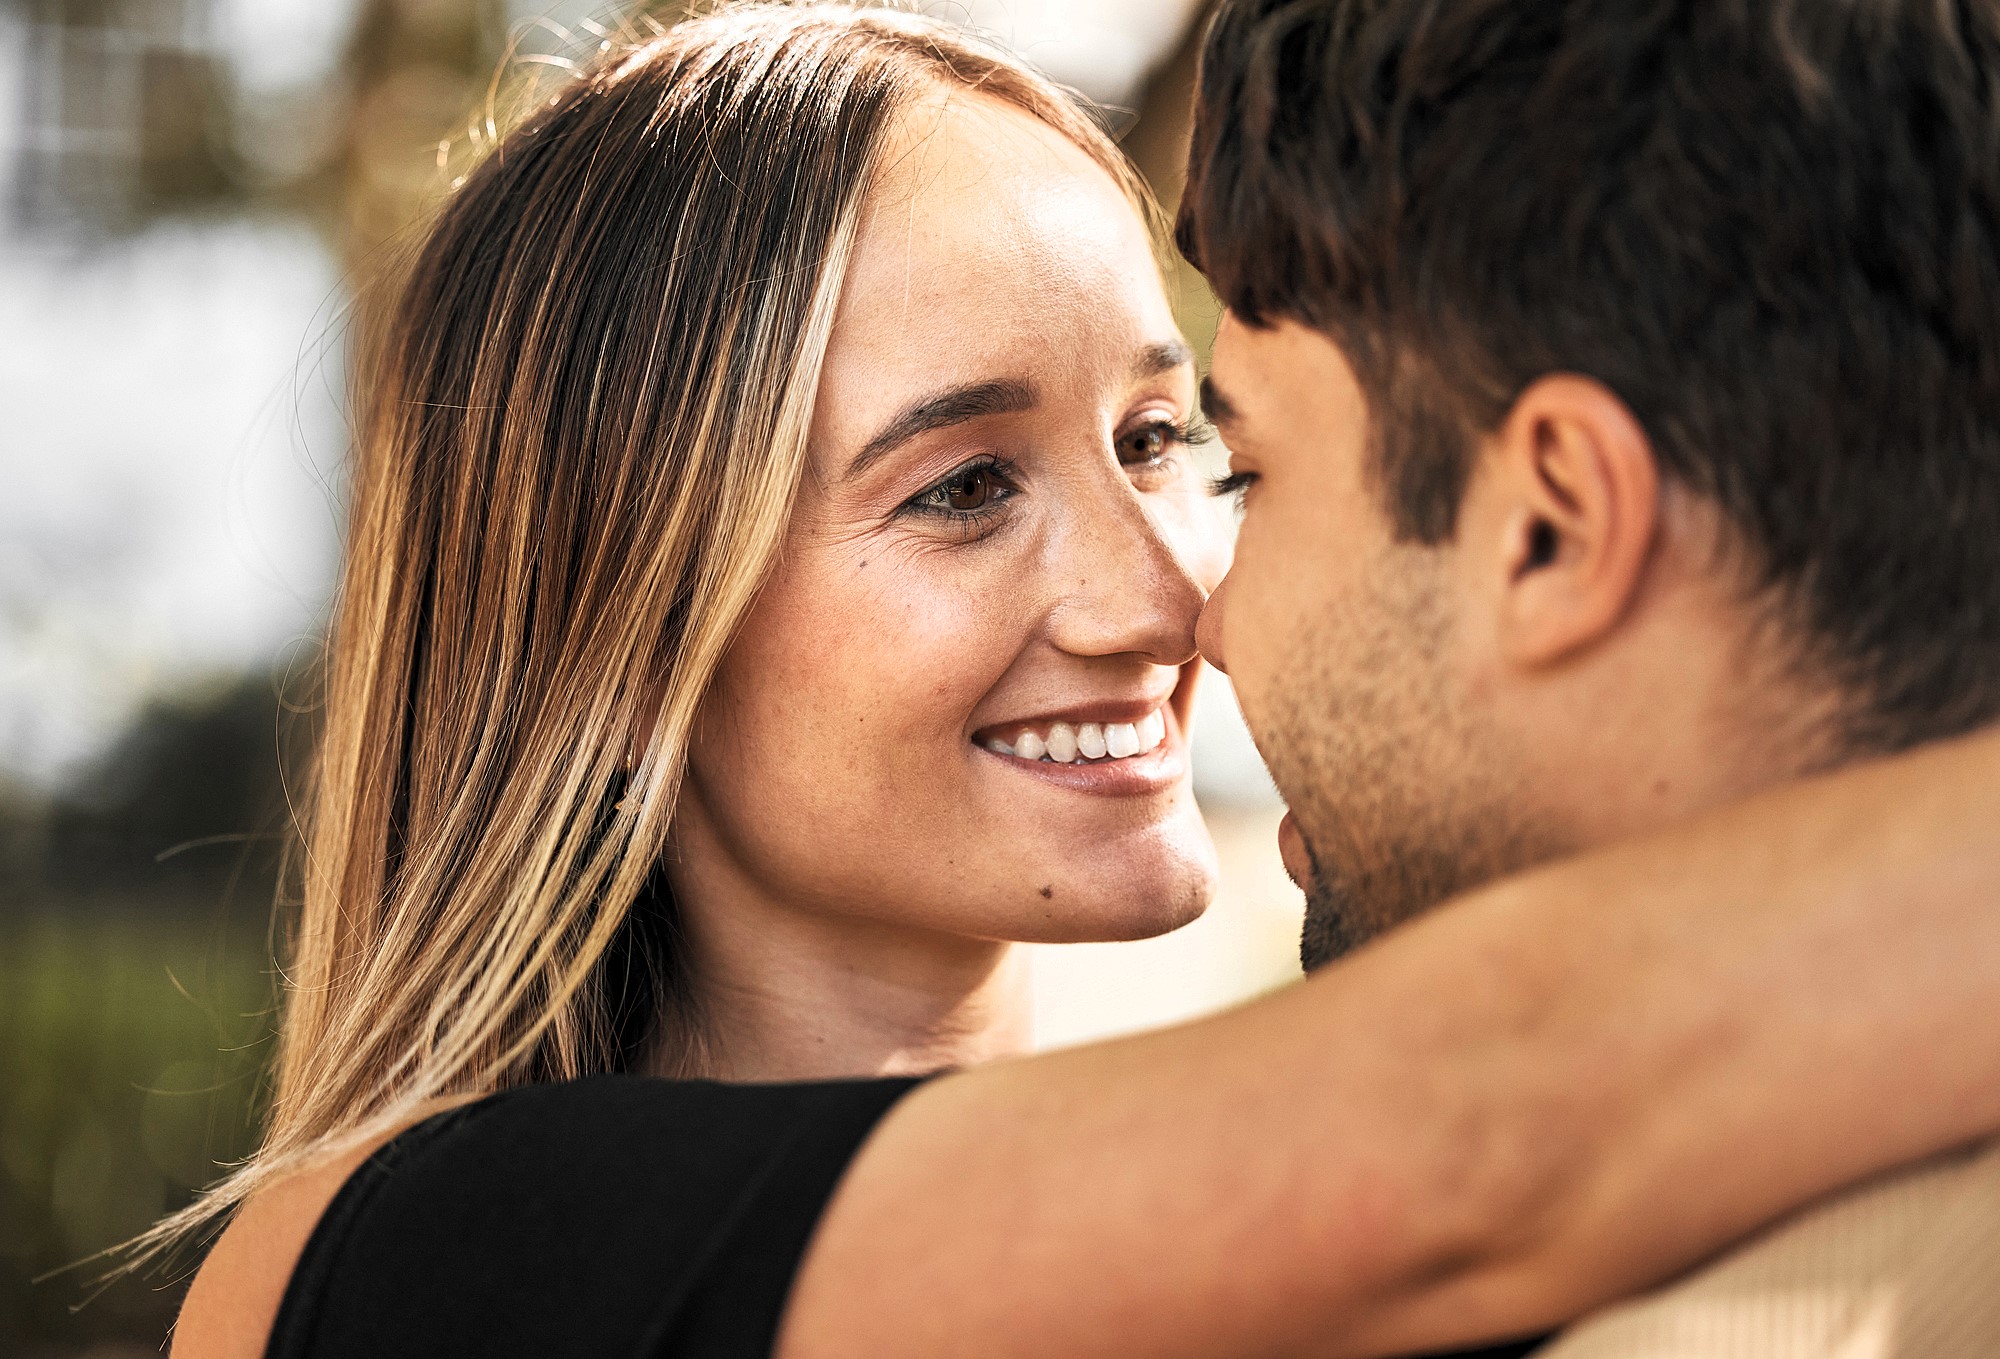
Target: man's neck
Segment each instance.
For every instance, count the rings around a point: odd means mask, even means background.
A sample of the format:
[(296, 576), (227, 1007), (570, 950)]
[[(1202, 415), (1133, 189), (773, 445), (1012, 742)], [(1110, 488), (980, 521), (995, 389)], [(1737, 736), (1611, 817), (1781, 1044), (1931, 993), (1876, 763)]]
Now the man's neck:
[(1561, 828), (1561, 849), (1574, 852), (1638, 835), (1840, 763), (1840, 695), (1799, 661), (1799, 644), (1734, 568), (1716, 565), (1717, 548), (1701, 536), (1684, 533), (1671, 552), (1663, 546), (1645, 592), (1618, 633), (1540, 693), (1515, 734), (1524, 787), (1548, 790), (1549, 824)]

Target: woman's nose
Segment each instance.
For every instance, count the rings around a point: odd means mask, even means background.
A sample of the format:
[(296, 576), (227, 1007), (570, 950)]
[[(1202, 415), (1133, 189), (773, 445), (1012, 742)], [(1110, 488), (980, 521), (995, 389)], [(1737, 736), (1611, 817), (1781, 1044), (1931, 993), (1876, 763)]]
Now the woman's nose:
[(1155, 664), (1179, 666), (1196, 655), (1195, 628), (1207, 595), (1203, 577), (1212, 575), (1211, 544), (1199, 539), (1206, 522), (1201, 516), (1176, 517), (1170, 505), (1150, 505), (1146, 496), (1128, 494), (1106, 498), (1093, 515), (1067, 533), (1057, 569), (1066, 573), (1068, 585), (1051, 619), (1055, 643), (1065, 651), (1084, 656), (1136, 654)]

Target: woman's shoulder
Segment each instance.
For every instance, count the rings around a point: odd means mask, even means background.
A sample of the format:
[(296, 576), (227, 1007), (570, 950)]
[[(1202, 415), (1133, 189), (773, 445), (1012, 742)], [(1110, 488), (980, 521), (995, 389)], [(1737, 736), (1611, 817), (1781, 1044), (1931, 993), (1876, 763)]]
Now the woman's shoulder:
[[(626, 1336), (666, 1331), (716, 1339), (755, 1328), (764, 1346), (816, 1218), (852, 1155), (912, 1080), (833, 1082), (792, 1087), (605, 1077), (521, 1088), (427, 1123), (407, 1137), (399, 1131), (269, 1185), (247, 1202), (213, 1249), (191, 1289), (175, 1339), (174, 1359), (255, 1359), (273, 1355), (423, 1353), (426, 1335), (488, 1329), (506, 1352), (534, 1353), (542, 1337), (593, 1335), (592, 1353), (619, 1354)], [(415, 1116), (403, 1132), (450, 1106)]]
[(262, 1359), (293, 1271), (329, 1205), (358, 1168), (385, 1145), (415, 1125), (477, 1098), (463, 1096), (426, 1103), (398, 1126), (260, 1188), (244, 1201), (210, 1250), (191, 1285), (173, 1331), (171, 1359)]

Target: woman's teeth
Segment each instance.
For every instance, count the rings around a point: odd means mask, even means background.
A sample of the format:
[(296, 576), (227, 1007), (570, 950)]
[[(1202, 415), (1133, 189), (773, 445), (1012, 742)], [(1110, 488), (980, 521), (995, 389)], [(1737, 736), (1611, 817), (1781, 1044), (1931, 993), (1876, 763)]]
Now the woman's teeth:
[(1164, 742), (1167, 726), (1162, 711), (1156, 709), (1138, 722), (1104, 724), (1089, 722), (1074, 725), (1060, 721), (1050, 724), (1046, 730), (1023, 729), (1011, 745), (997, 737), (987, 740), (986, 747), (994, 752), (1027, 760), (1069, 764), (1081, 760), (1123, 759), (1152, 751)]

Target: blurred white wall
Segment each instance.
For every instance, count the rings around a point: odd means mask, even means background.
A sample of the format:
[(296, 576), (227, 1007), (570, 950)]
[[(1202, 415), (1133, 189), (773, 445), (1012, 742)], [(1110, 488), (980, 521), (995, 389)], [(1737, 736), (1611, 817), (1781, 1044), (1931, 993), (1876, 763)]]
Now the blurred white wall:
[(118, 177), (133, 178), (138, 136), (134, 81), (154, 54), (192, 52), (218, 57), (244, 109), (325, 95), (359, 0), (226, 0), (211, 4), (108, 7), (100, 26), (65, 27), (0, 7), (0, 558), (0, 785), (53, 792), (107, 751), (144, 703), (280, 665), (286, 647), (319, 629), (336, 567), (339, 479), (346, 438), (339, 410), (342, 289), (323, 239), (299, 220), (210, 211), (127, 231), (95, 216)]

